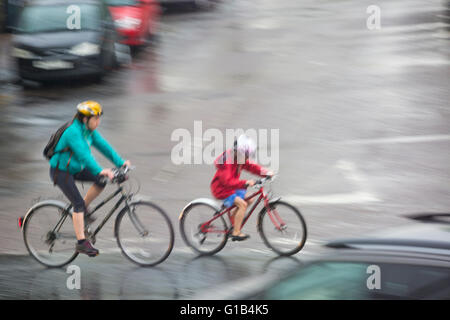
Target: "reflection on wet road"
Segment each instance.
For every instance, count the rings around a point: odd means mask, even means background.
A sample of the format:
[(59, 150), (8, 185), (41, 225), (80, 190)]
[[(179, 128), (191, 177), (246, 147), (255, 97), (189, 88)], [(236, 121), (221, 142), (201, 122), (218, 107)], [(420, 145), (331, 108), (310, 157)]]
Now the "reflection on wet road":
[[(282, 273), (287, 270), (301, 266), (302, 262), (296, 258), (269, 257), (258, 253), (249, 253), (244, 261), (241, 254), (233, 253), (209, 257), (198, 257), (186, 252), (179, 252), (172, 257), (170, 262), (153, 268), (143, 268), (127, 263), (122, 263), (120, 255), (101, 255), (93, 260), (86, 257), (80, 257), (69, 265), (63, 268), (49, 269), (39, 265), (29, 257), (23, 256), (10, 257), (0, 256), (0, 299), (50, 299), (55, 300), (72, 299), (190, 299), (196, 293), (221, 284), (235, 281), (242, 277), (252, 276), (269, 272), (275, 272)], [(80, 268), (80, 289), (70, 286), (71, 277), (74, 273), (71, 269), (74, 265)]]

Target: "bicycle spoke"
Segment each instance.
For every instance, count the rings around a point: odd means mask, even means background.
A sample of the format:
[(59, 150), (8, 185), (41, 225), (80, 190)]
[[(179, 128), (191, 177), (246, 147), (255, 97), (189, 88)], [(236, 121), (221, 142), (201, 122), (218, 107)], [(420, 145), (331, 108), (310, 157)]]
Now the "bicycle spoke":
[(180, 228), (181, 234), (185, 243), (198, 253), (203, 254), (213, 254), (221, 250), (226, 245), (228, 228), (223, 217), (217, 214), (216, 210), (206, 204), (198, 203), (185, 210), (185, 212), (180, 222)]
[(289, 255), (299, 252), (304, 245), (306, 240), (306, 225), (299, 211), (294, 207), (279, 200), (276, 204), (270, 204), (270, 210), (265, 209), (260, 213), (259, 224), (259, 232), (266, 245), (271, 248), (280, 255)]
[(131, 204), (129, 210), (126, 207), (119, 215), (116, 227), (117, 238), (118, 244), (127, 258), (138, 264), (145, 266), (152, 266), (162, 262), (166, 259), (172, 250), (174, 238), (173, 229), (170, 221), (165, 213), (158, 207), (148, 202), (141, 202), (139, 203)]
[(62, 215), (64, 208), (54, 204), (44, 204), (41, 206), (37, 206), (28, 216), (24, 224), (23, 229), (25, 245), (32, 256), (41, 263), (47, 266), (56, 267), (62, 266), (73, 260), (76, 256), (75, 248), (76, 238), (73, 229), (73, 225), (67, 221), (67, 215)]

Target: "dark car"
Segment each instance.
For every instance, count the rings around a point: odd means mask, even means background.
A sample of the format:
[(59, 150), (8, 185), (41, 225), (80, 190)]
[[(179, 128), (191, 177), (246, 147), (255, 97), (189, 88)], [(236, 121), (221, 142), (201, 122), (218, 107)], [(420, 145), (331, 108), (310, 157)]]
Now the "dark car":
[(12, 55), (16, 60), (20, 77), (24, 79), (43, 81), (55, 79), (95, 76), (96, 79), (101, 78), (107, 70), (111, 69), (116, 64), (116, 35), (113, 21), (107, 7), (101, 1), (85, 0), (76, 0), (68, 2), (64, 0), (53, 0), (47, 1), (37, 0), (27, 3), (21, 13), (12, 41)]
[(450, 299), (450, 226), (448, 222), (434, 220), (435, 215), (416, 216), (416, 219), (431, 222), (427, 224), (420, 223), (416, 225), (394, 229), (372, 237), (356, 239), (347, 239), (332, 241), (326, 245), (331, 251), (282, 276), (273, 273), (241, 280), (236, 284), (231, 284), (198, 295), (193, 299), (221, 299), (300, 300), (342, 300), (411, 299)]

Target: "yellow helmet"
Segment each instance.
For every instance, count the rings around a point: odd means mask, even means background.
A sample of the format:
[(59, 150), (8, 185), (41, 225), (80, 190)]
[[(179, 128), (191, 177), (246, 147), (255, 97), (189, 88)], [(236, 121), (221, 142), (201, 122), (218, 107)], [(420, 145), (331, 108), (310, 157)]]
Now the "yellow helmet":
[(90, 100), (89, 101), (85, 101), (78, 104), (77, 107), (78, 112), (82, 113), (84, 115), (89, 117), (94, 116), (101, 116), (103, 113), (101, 105), (98, 102)]

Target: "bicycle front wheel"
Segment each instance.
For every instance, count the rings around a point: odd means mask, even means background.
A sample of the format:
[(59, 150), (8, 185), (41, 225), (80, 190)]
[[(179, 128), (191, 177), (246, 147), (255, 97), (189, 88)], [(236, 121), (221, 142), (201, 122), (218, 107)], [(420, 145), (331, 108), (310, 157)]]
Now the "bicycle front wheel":
[(205, 203), (195, 203), (186, 208), (180, 220), (180, 230), (182, 237), (186, 244), (196, 252), (202, 255), (212, 255), (220, 251), (225, 245), (228, 238), (228, 229), (225, 220), (222, 216), (213, 219), (215, 214), (217, 213), (216, 209)]
[(44, 203), (35, 205), (27, 215), (24, 221), (22, 229), (25, 245), (32, 257), (42, 264), (49, 267), (61, 267), (69, 263), (75, 259), (78, 254), (75, 250), (76, 240), (71, 214), (66, 210), (64, 205), (54, 202), (52, 203)]
[(265, 206), (259, 214), (258, 225), (258, 230), (262, 239), (266, 245), (280, 255), (285, 256), (290, 256), (300, 251), (306, 242), (307, 232), (306, 224), (300, 212), (293, 206), (285, 202), (279, 200), (269, 204), (270, 211)]
[(131, 203), (121, 211), (117, 217), (115, 225), (115, 232), (118, 245), (126, 257), (133, 262), (142, 266), (154, 266), (164, 261), (170, 254), (173, 248), (174, 240), (174, 233), (172, 225), (167, 215), (161, 208), (150, 202), (142, 202)]

